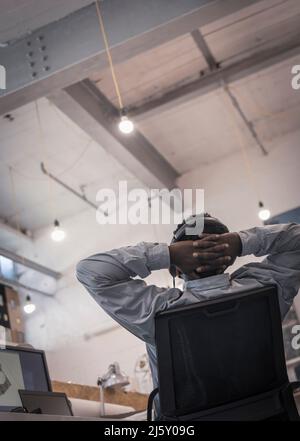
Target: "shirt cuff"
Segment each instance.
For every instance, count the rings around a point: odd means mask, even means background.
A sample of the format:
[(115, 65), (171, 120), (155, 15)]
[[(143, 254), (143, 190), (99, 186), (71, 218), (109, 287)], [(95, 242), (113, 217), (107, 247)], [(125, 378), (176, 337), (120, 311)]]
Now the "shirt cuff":
[(166, 269), (170, 267), (170, 261), (169, 248), (167, 244), (159, 243), (161, 244), (155, 244), (151, 247), (149, 249), (147, 255), (148, 253), (148, 265), (151, 272), (153, 270)]
[(245, 256), (249, 255), (254, 254), (257, 252), (258, 244), (258, 239), (256, 234), (249, 230), (244, 230), (246, 231), (241, 231), (238, 233), (241, 240), (242, 246), (241, 256)]

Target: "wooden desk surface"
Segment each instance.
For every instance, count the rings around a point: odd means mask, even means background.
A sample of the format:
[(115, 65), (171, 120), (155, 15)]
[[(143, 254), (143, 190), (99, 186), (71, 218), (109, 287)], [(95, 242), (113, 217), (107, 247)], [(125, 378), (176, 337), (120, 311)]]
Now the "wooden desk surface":
[[(133, 408), (137, 411), (142, 411), (146, 409), (148, 400), (148, 395), (143, 394), (135, 392), (126, 392), (122, 390), (113, 390), (105, 389), (104, 394), (105, 402), (107, 403), (121, 405), (125, 406), (129, 406)], [(100, 401), (100, 396), (99, 387), (75, 384), (73, 383), (68, 383), (57, 381), (52, 381), (52, 387), (54, 392), (61, 392), (65, 393), (70, 398), (75, 398), (88, 400), (95, 401)]]
[(90, 418), (84, 417), (86, 418), (67, 416), (44, 415), (33, 414), (13, 413), (0, 413), (0, 422), (7, 421), (67, 421), (71, 422), (75, 421), (95, 421), (93, 422), (100, 421), (120, 421), (116, 419), (109, 418), (109, 420), (104, 418)]

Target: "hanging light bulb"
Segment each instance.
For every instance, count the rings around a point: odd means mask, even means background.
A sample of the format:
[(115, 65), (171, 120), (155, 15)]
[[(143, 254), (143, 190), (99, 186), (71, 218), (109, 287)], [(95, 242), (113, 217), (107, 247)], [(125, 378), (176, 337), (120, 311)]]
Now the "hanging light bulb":
[(65, 231), (61, 228), (58, 220), (55, 220), (54, 223), (54, 228), (51, 233), (51, 237), (53, 241), (58, 242), (60, 242), (64, 240), (66, 235)]
[(36, 309), (36, 305), (31, 301), (31, 297), (28, 295), (27, 294), (26, 301), (26, 302), (23, 308), (25, 313), (28, 314), (29, 314), (33, 313)]
[(128, 134), (132, 133), (134, 129), (134, 125), (132, 121), (125, 115), (122, 115), (119, 124), (119, 129), (122, 133), (127, 134)]
[(259, 205), (259, 209), (258, 216), (262, 221), (266, 221), (270, 218), (271, 214), (269, 209), (265, 208), (263, 203), (260, 200)]
[(103, 39), (108, 60), (112, 78), (118, 102), (121, 115), (120, 120), (118, 126), (120, 131), (124, 134), (128, 134), (132, 133), (134, 129), (134, 125), (132, 121), (127, 117), (123, 104), (123, 102), (119, 85), (118, 80), (114, 66), (111, 51), (109, 45), (108, 37), (106, 32), (103, 18), (101, 10), (100, 2), (97, 0), (95, 3), (100, 29)]

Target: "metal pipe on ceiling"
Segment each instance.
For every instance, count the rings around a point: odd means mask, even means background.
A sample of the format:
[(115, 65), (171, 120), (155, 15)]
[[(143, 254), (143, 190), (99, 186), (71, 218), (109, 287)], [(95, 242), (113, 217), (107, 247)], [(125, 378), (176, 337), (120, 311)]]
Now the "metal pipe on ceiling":
[(233, 94), (228, 86), (229, 85), (224, 82), (223, 87), (223, 89), (226, 94), (229, 98), (234, 108), (247, 128), (250, 134), (257, 145), (265, 156), (269, 154), (259, 137), (252, 122), (248, 120), (240, 104), (237, 99)]
[(102, 211), (102, 213), (107, 217), (108, 213), (102, 210), (95, 204), (89, 200), (88, 200), (84, 194), (79, 193), (61, 180), (48, 171), (45, 167), (44, 163), (42, 161), (41, 166), (41, 168), (42, 172), (52, 180), (62, 187), (66, 190), (68, 191), (94, 209)]

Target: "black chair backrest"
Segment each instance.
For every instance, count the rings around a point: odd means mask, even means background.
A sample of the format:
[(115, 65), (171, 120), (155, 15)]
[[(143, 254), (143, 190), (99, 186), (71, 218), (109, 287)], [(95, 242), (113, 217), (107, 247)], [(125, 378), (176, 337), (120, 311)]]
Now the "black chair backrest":
[(192, 414), (243, 400), (281, 388), (288, 383), (285, 361), (282, 333), (281, 319), (276, 287), (271, 286), (254, 289), (239, 294), (222, 296), (215, 299), (165, 311), (157, 315), (155, 327), (158, 362), (160, 406), (162, 415), (172, 417)]

